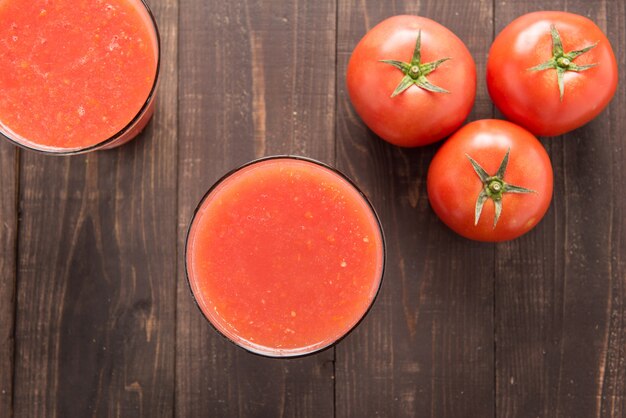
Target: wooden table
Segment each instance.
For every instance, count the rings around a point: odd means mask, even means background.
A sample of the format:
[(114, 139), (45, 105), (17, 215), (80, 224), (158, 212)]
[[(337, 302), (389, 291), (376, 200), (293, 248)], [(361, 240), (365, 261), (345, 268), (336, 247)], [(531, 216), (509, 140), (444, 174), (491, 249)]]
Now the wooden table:
[[(162, 33), (162, 80), (156, 117), (139, 139), (116, 150), (69, 158), (50, 157), (17, 149), (3, 141), (0, 148), (0, 412), (1, 417), (179, 416), (330, 417), (626, 417), (626, 185), (625, 3), (621, 0), (440, 1), (314, 0), (219, 1), (215, 0), (150, 0)], [(366, 129), (353, 110), (346, 95), (344, 75), (350, 53), (365, 31), (390, 14), (411, 13), (430, 17), (449, 27), (465, 41), (478, 64), (479, 90), (471, 119), (499, 117), (487, 95), (484, 79), (487, 52), (494, 35), (518, 15), (539, 9), (562, 9), (591, 17), (609, 36), (621, 66), (620, 89), (608, 109), (590, 124), (562, 137), (542, 139), (555, 165), (555, 192), (551, 208), (539, 226), (521, 239), (497, 245), (470, 242), (449, 231), (430, 210), (425, 187), (425, 172), (438, 145), (408, 150), (388, 145)], [(212, 183), (231, 168), (259, 156), (279, 153), (299, 154), (323, 160), (346, 172), (369, 196), (380, 213), (388, 241), (388, 268), (381, 294), (365, 321), (335, 348), (305, 358), (280, 361), (253, 356), (227, 342), (209, 327), (191, 299), (185, 279), (182, 253), (186, 227), (196, 203)]]

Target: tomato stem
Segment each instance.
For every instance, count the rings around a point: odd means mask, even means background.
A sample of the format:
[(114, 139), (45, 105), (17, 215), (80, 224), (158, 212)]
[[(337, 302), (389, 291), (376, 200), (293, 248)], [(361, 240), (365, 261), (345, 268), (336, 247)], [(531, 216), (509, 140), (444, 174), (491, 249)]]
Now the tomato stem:
[(597, 42), (584, 48), (565, 53), (563, 47), (560, 35), (554, 24), (550, 28), (552, 40), (552, 57), (551, 59), (536, 66), (529, 68), (528, 71), (538, 71), (550, 69), (556, 69), (557, 81), (561, 101), (563, 100), (564, 92), (564, 74), (568, 71), (580, 72), (585, 71), (598, 65), (597, 63), (586, 65), (578, 65), (573, 62), (575, 58), (587, 52), (597, 46)]
[(499, 180), (495, 179), (489, 183), (488, 187), (492, 194), (491, 197), (496, 197), (493, 195), (501, 195), (503, 190), (503, 186), (501, 182)]
[(419, 66), (415, 65), (412, 65), (408, 74), (414, 79), (415, 79), (420, 75), (420, 71)]
[(391, 95), (392, 98), (407, 90), (410, 86), (415, 85), (427, 91), (438, 93), (450, 93), (450, 92), (429, 82), (426, 76), (436, 70), (441, 64), (450, 59), (447, 57), (428, 63), (421, 64), (421, 29), (419, 29), (417, 38), (412, 58), (409, 63), (395, 60), (381, 60), (380, 62), (394, 66), (403, 72), (404, 76), (396, 88)]
[(481, 191), (478, 196), (475, 207), (475, 225), (478, 224), (485, 201), (491, 199), (494, 203), (495, 212), (493, 226), (495, 228), (502, 212), (502, 198), (505, 193), (537, 193), (536, 191), (522, 187), (509, 184), (504, 181), (504, 175), (509, 162), (510, 149), (508, 149), (495, 175), (491, 176), (471, 157), (467, 154), (465, 154), (469, 160), (475, 172), (478, 176), (483, 184)]

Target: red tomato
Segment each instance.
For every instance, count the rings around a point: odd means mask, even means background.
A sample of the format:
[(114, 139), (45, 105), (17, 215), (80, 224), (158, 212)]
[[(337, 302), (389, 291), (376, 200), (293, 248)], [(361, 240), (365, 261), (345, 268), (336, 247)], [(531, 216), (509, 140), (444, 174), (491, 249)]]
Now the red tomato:
[[(440, 219), (457, 233), (467, 238), (482, 241), (501, 241), (513, 239), (529, 231), (542, 219), (551, 202), (553, 186), (553, 174), (550, 160), (541, 143), (528, 131), (510, 122), (498, 120), (480, 120), (466, 125), (447, 140), (433, 158), (428, 171), (427, 188), (431, 206)], [(501, 211), (498, 217), (498, 206)]]
[(444, 138), (461, 126), (473, 106), (476, 88), (476, 71), (474, 62), (464, 43), (447, 28), (427, 18), (415, 16), (403, 15), (385, 19), (367, 33), (352, 52), (347, 71), (347, 89), (354, 108), (369, 128), (382, 138), (393, 144), (405, 147), (414, 147), (428, 144)]
[(521, 16), (508, 25), (496, 38), (490, 50), (487, 66), (487, 83), (490, 95), (495, 104), (508, 119), (525, 127), (537, 135), (550, 136), (559, 135), (584, 125), (598, 115), (607, 105), (615, 93), (618, 79), (616, 60), (611, 45), (601, 30), (590, 20), (582, 16), (564, 12), (536, 12)]

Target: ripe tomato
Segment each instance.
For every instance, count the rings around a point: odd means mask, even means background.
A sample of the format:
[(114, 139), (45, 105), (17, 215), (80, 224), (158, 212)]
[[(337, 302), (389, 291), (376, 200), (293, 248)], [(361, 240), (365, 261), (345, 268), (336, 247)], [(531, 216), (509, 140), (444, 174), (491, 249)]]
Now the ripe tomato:
[(609, 41), (598, 27), (590, 20), (582, 16), (564, 12), (536, 12), (521, 16), (508, 25), (496, 38), (490, 50), (487, 66), (487, 84), (491, 98), (506, 118), (525, 127), (537, 135), (551, 136), (563, 134), (585, 124), (597, 116), (607, 105), (615, 93), (618, 79), (616, 60)]
[(467, 238), (482, 241), (501, 241), (513, 239), (529, 231), (542, 219), (551, 202), (553, 186), (553, 174), (550, 160), (541, 143), (528, 131), (510, 122), (499, 120), (479, 120), (466, 125), (449, 138), (438, 151), (430, 164), (427, 180), (427, 190), (431, 206), (440, 219), (457, 233)]
[(389, 18), (378, 24), (364, 36), (353, 51), (347, 70), (347, 85), (349, 96), (356, 111), (370, 129), (382, 138), (395, 145), (410, 147), (425, 145), (444, 138), (461, 126), (473, 106), (476, 88), (476, 71), (474, 62), (464, 43), (447, 28), (427, 18), (415, 16), (402, 15)]

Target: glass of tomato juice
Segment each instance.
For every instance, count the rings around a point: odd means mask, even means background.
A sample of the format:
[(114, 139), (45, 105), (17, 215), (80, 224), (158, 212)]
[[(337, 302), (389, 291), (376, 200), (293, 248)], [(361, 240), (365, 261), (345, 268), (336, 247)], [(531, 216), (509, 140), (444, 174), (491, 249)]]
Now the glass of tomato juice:
[(382, 227), (374, 208), (354, 184), (342, 173), (318, 161), (298, 156), (272, 156), (250, 162), (227, 174), (210, 188), (198, 205), (189, 227), (185, 252), (187, 279), (195, 302), (211, 325), (224, 336), (249, 352), (270, 357), (296, 357), (320, 351), (333, 345), (355, 328), (372, 306), (381, 286), (385, 262), (385, 245)]
[(77, 2), (73, 0), (6, 0), (0, 2), (0, 98), (0, 134), (15, 144), (25, 148), (51, 154), (69, 155), (116, 147), (133, 139), (146, 125), (153, 114), (155, 94), (159, 79), (160, 39), (156, 22), (147, 4), (142, 0), (99, 0)]

